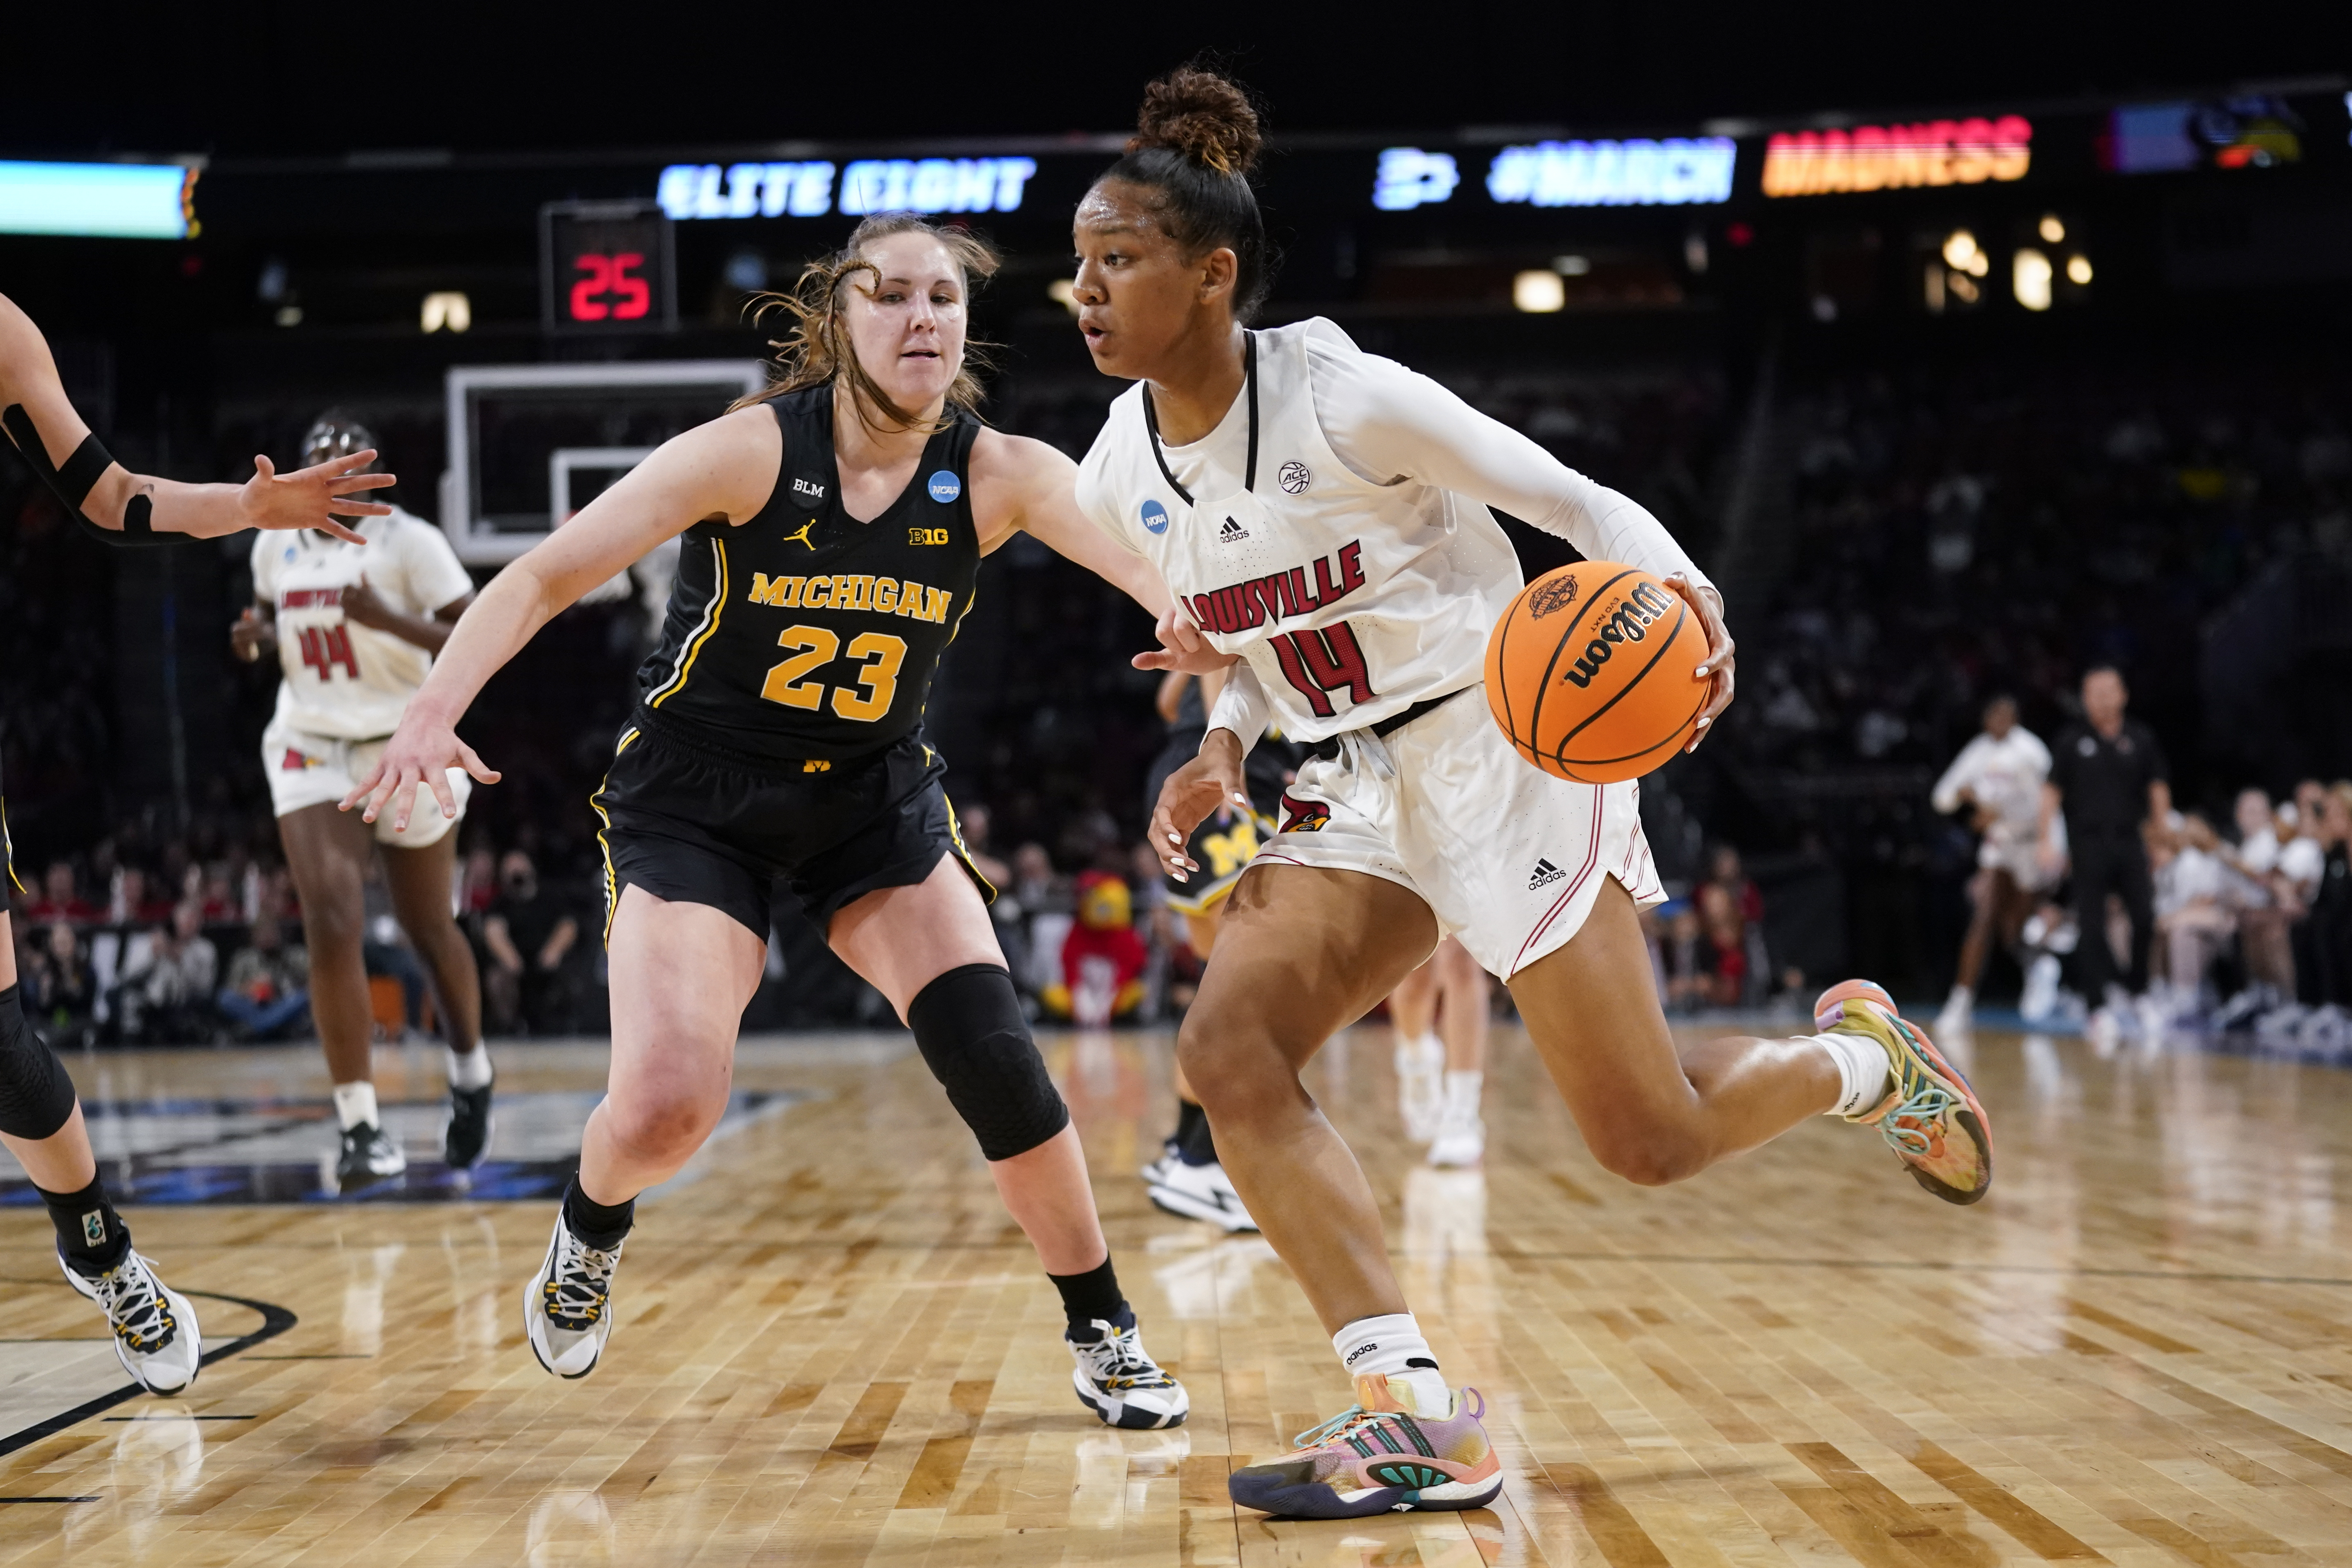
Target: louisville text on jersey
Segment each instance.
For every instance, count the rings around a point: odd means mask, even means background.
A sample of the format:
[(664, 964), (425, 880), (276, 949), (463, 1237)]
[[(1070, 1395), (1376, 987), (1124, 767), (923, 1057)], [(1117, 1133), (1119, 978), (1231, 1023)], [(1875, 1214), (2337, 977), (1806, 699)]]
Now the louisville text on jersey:
[(846, 574), (810, 577), (786, 576), (772, 578), (756, 572), (747, 596), (751, 602), (769, 606), (861, 611), (897, 615), (944, 624), (953, 599), (952, 591), (886, 576)]
[(1360, 561), (1360, 541), (1351, 540), (1331, 555), (1286, 570), (1185, 597), (1185, 602), (1202, 629), (1230, 634), (1318, 611), (1364, 586), (1365, 579)]
[(290, 589), (280, 591), (277, 604), (280, 611), (312, 609), (340, 609), (341, 589), (338, 587), (311, 589)]

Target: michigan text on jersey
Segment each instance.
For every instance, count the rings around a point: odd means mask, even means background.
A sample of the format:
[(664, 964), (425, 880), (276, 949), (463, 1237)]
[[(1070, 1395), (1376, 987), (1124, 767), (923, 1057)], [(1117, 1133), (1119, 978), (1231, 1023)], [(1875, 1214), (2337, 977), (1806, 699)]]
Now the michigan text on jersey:
[(812, 577), (786, 576), (772, 578), (756, 572), (747, 596), (751, 602), (769, 606), (861, 611), (897, 615), (943, 624), (953, 599), (952, 591), (892, 577), (853, 574)]

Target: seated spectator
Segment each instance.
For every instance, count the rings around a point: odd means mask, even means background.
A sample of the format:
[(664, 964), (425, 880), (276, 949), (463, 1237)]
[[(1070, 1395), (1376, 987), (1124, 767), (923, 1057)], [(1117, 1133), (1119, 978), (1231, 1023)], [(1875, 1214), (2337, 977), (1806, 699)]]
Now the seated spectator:
[(31, 961), (24, 978), (23, 1005), (27, 1017), (38, 1024), (57, 1046), (88, 1044), (96, 999), (96, 986), (86, 948), (71, 924), (61, 917), (47, 925), (43, 941), (31, 952)]
[(75, 868), (68, 860), (53, 860), (44, 873), (40, 893), (27, 904), (23, 915), (27, 924), (45, 925), (61, 921), (79, 925), (96, 923), (102, 912), (79, 896)]
[(2321, 791), (2305, 820), (2317, 819), (2313, 841), (2322, 856), (2322, 872), (2309, 897), (2307, 916), (2294, 928), (2296, 970), (2302, 1000), (2318, 1006), (2352, 1004), (2352, 783), (2341, 783)]
[(992, 816), (985, 803), (975, 803), (958, 813), (958, 822), (963, 847), (981, 873), (992, 885), (1001, 890), (1006, 888), (1012, 880), (1012, 867), (992, 852), (991, 841)]
[(1701, 914), (1709, 923), (1710, 936), (1717, 940), (1736, 940), (1738, 953), (1730, 998), (1720, 1005), (1751, 1005), (1762, 1001), (1770, 986), (1770, 970), (1763, 937), (1763, 899), (1756, 884), (1746, 876), (1738, 850), (1729, 844), (1719, 844), (1711, 856), (1709, 884), (1722, 890), (1733, 914), (1711, 915), (1702, 889)]
[(2201, 816), (2189, 812), (2168, 829), (2147, 831), (2157, 930), (2169, 992), (2166, 1004), (2171, 1017), (2183, 1020), (2201, 1016), (2206, 972), (2227, 947), (2238, 926), (2238, 907), (2245, 901), (2220, 854), (2218, 836)]
[(188, 901), (173, 910), (170, 923), (132, 944), (131, 956), (117, 985), (125, 1037), (147, 1043), (203, 1041), (213, 1038), (217, 1021), (210, 1005), (216, 988), (217, 955), (213, 944), (202, 935), (201, 908)]
[(143, 925), (168, 923), (173, 917), (173, 906), (162, 890), (152, 886), (143, 870), (136, 866), (120, 866), (113, 875), (105, 921), (116, 925)]
[(494, 965), (484, 977), (486, 997), (499, 1027), (506, 1032), (562, 1033), (572, 1025), (564, 962), (580, 935), (577, 921), (559, 896), (541, 883), (531, 858), (521, 850), (510, 850), (499, 863), (499, 894), (484, 920), (483, 937)]
[(1746, 994), (1750, 973), (1748, 950), (1748, 924), (1739, 902), (1732, 891), (1720, 883), (1711, 881), (1699, 886), (1696, 899), (1696, 914), (1708, 952), (1703, 963), (1708, 978), (1702, 994), (1706, 1004), (1722, 1008), (1739, 1006)]
[(1654, 911), (1659, 936), (1653, 962), (1661, 979), (1663, 1005), (1669, 1013), (1694, 1013), (1712, 1002), (1716, 950), (1707, 936), (1695, 900), (1679, 897)]
[(2236, 845), (2222, 844), (2218, 852), (2232, 873), (2237, 891), (2238, 933), (2249, 985), (2220, 1019), (2224, 1028), (2290, 999), (2295, 995), (2290, 930), (2292, 922), (2302, 915), (2302, 903), (2292, 880), (2282, 873), (2282, 822), (2266, 792), (2258, 789), (2242, 789), (2233, 806), (2233, 819), (2239, 836)]
[(220, 1011), (236, 1025), (245, 1038), (257, 1040), (280, 1036), (307, 1014), (309, 960), (306, 947), (299, 944), (286, 946), (278, 917), (266, 913), (254, 921), (250, 945), (238, 951), (231, 960), (225, 983), (215, 1000)]

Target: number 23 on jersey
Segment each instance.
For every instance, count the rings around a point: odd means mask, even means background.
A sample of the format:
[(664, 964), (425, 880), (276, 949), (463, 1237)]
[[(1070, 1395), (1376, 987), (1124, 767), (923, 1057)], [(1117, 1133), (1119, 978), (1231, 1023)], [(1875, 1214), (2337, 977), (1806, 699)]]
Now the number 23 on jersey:
[[(863, 723), (877, 722), (888, 714), (896, 693), (899, 671), (908, 651), (907, 643), (894, 634), (868, 632), (855, 636), (848, 644), (848, 658), (863, 662), (854, 685), (832, 688), (831, 709), (842, 718)], [(796, 651), (767, 672), (761, 693), (762, 699), (802, 710), (818, 710), (824, 701), (825, 683), (810, 677), (810, 673), (835, 660), (842, 652), (840, 636), (829, 628), (797, 624), (779, 633), (778, 645)]]

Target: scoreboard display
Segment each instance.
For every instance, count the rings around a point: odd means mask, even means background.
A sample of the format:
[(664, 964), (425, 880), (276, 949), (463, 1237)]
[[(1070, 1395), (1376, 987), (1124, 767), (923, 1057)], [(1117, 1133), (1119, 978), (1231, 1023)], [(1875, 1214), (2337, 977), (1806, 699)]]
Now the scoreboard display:
[(551, 332), (585, 335), (671, 330), (677, 324), (674, 256), (669, 219), (656, 204), (648, 202), (551, 203), (541, 208), (541, 298), (543, 325)]

